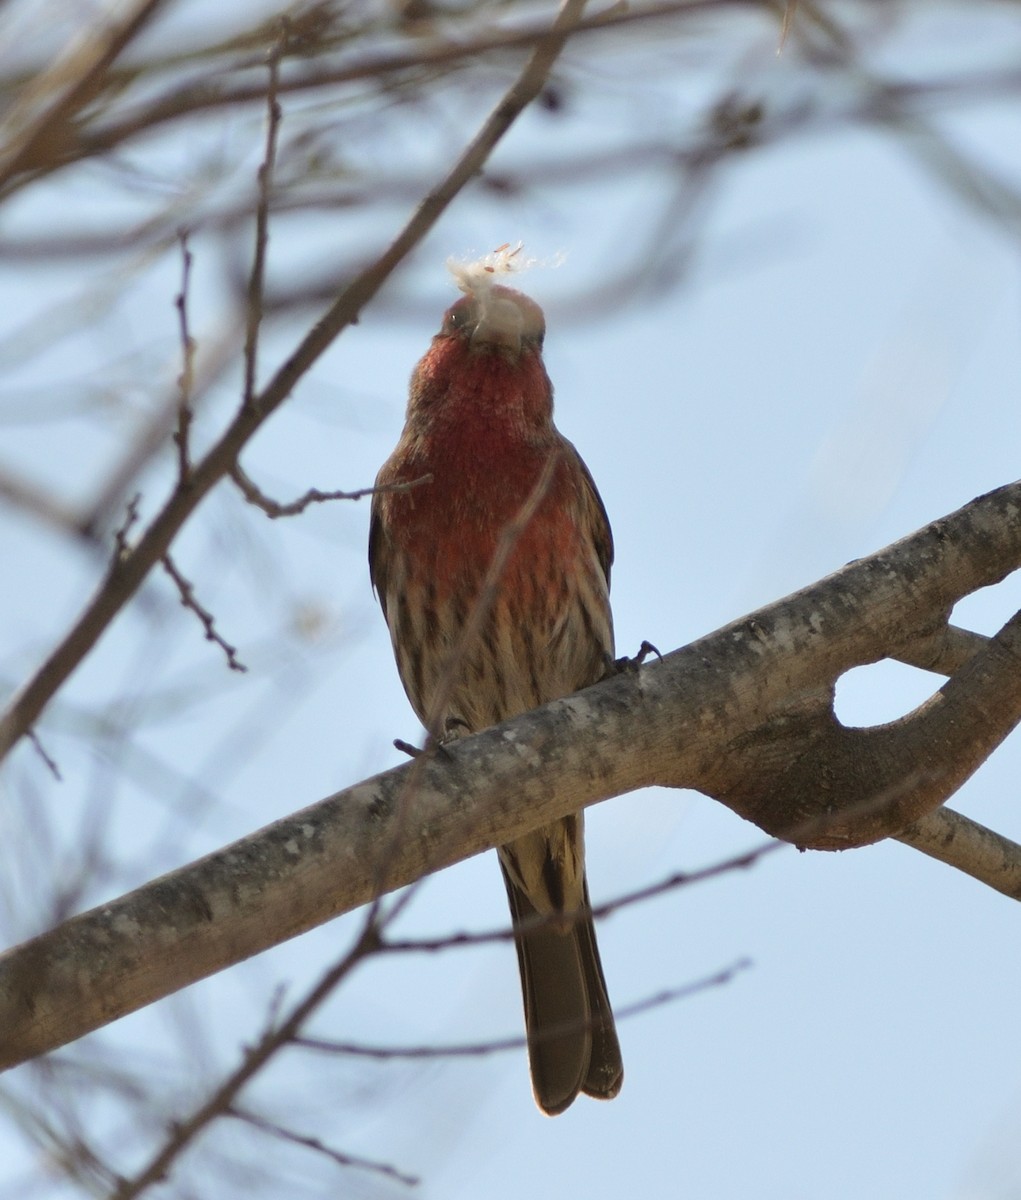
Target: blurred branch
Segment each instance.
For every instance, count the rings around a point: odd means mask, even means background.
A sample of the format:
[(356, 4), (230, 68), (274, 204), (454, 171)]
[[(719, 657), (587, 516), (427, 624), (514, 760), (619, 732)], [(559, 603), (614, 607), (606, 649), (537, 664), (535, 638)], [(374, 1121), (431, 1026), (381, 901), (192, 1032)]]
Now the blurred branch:
[(139, 0), (118, 25), (112, 23), (81, 43), (76, 42), (47, 70), (29, 82), (6, 116), (6, 123), (15, 130), (3, 136), (4, 147), (0, 162), (0, 194), (12, 178), (25, 171), (37, 172), (47, 170), (65, 158), (66, 147), (75, 143), (73, 119), (104, 85), (110, 66), (161, 7), (165, 0)]
[[(454, 1045), (382, 1046), (340, 1042), (336, 1040), (302, 1036), (294, 1038), (294, 1045), (315, 1052), (381, 1060), (477, 1057), (524, 1048), (528, 1041), (523, 1035), (509, 1037)], [(741, 959), (711, 974), (679, 987), (664, 989), (635, 1003), (616, 1007), (615, 1016), (619, 1020), (643, 1014), (651, 1010), (731, 983), (741, 971), (748, 969), (751, 965), (747, 959)], [(509, 938), (513, 935), (508, 931), (505, 936)]]
[(243, 401), (246, 406), (253, 403), (256, 389), (259, 334), (262, 326), (267, 247), (269, 239), (269, 211), (282, 110), (278, 99), (281, 57), (285, 49), (289, 25), (288, 19), (283, 17), (277, 41), (268, 54), (268, 84), (266, 92), (267, 122), (265, 153), (257, 175), (258, 197), (255, 216), (255, 245), (247, 291), (244, 366)]
[(987, 97), (1003, 86), (1015, 92), (1021, 84), (1021, 72), (1014, 66), (959, 75), (951, 80), (890, 81), (865, 65), (863, 57), (837, 19), (817, 3), (804, 0), (802, 9), (811, 19), (800, 42), (806, 58), (822, 71), (842, 73), (864, 96), (844, 118), (885, 127), (897, 134), (902, 145), (949, 188), (960, 194), (967, 203), (1014, 229), (1021, 221), (1021, 195), (1015, 186), (954, 146), (949, 136), (926, 119), (926, 109), (952, 95), (958, 101), (966, 96)]
[(181, 249), (182, 270), (180, 291), (175, 299), (175, 306), (178, 312), (182, 362), (178, 385), (178, 406), (177, 427), (173, 435), (178, 451), (178, 478), (181, 483), (186, 482), (190, 473), (190, 460), (189, 439), (192, 420), (192, 392), (194, 377), (195, 342), (190, 333), (188, 310), (189, 290), (193, 257), (189, 248), (187, 232), (181, 231), (178, 236)]
[[(371, 52), (358, 61), (346, 65), (306, 66), (294, 77), (279, 80), (280, 94), (292, 94), (369, 81), (380, 82), (392, 75), (403, 75), (426, 68), (468, 61), (493, 51), (534, 50), (544, 45), (550, 32), (547, 20), (531, 20), (516, 29), (495, 29), (458, 38), (448, 36), (431, 42), (416, 38), (412, 49), (395, 53)], [(160, 96), (142, 103), (97, 128), (77, 130), (76, 140), (65, 147), (62, 160), (53, 162), (50, 169), (105, 153), (159, 126), (213, 110), (265, 103), (266, 84), (225, 79), (223, 69), (194, 82), (176, 85)], [(572, 21), (572, 27), (579, 33), (604, 30), (685, 15), (696, 16), (719, 10), (748, 8), (749, 0), (664, 0), (637, 8), (615, 5), (605, 12)], [(248, 73), (251, 63), (242, 62), (241, 73)], [(267, 32), (267, 44), (273, 37)]]
[(179, 1156), (212, 1121), (231, 1113), (237, 1097), (248, 1083), (280, 1049), (291, 1042), (307, 1020), (366, 956), (372, 954), (378, 942), (380, 927), (375, 920), (367, 920), (353, 948), (323, 975), (318, 982), (284, 1019), (271, 1025), (256, 1044), (246, 1053), (244, 1061), (189, 1118), (174, 1124), (162, 1146), (135, 1176), (121, 1181), (111, 1194), (110, 1200), (134, 1200), (152, 1185), (163, 1181)]
[(310, 1150), (325, 1156), (341, 1167), (367, 1170), (412, 1188), (420, 1182), (418, 1177), (401, 1172), (392, 1165), (354, 1156), (331, 1147), (318, 1138), (302, 1135), (245, 1109), (231, 1107), (226, 1114), (278, 1139)]
[[(179, 381), (157, 400), (152, 412), (138, 430), (129, 438), (123, 456), (103, 480), (78, 520), (83, 536), (94, 540), (103, 535), (128, 490), (135, 487), (139, 476), (147, 465), (164, 450), (180, 423), (181, 390)], [(235, 362), (240, 332), (237, 327), (230, 327), (221, 333), (206, 339), (202, 351), (196, 343), (192, 350), (188, 405), (190, 417), (194, 417), (200, 401), (207, 399), (214, 386)], [(179, 480), (179, 490), (184, 491), (193, 485), (190, 473), (186, 485)], [(0, 745), (2, 745), (2, 716), (0, 716)]]
[[(410, 892), (406, 892), (384, 912), (378, 902), (371, 904), (363, 929), (352, 950), (323, 976), (281, 1022), (272, 1018), (262, 1039), (243, 1061), (187, 1119), (176, 1121), (163, 1146), (134, 1178), (120, 1181), (110, 1200), (133, 1200), (152, 1184), (165, 1179), (172, 1166), (206, 1126), (224, 1116), (240, 1118), (283, 1139), (327, 1155), (340, 1165), (376, 1171), (410, 1184), (415, 1181), (390, 1166), (352, 1157), (239, 1108), (235, 1098), (281, 1049), (292, 1046), (324, 1052), (379, 1058), (408, 1058), (477, 1056), (523, 1046), (522, 1036), (451, 1047), (386, 1048), (349, 1045), (302, 1035), (301, 1029), (349, 972), (370, 955), (438, 949), (512, 936), (510, 929), (478, 938), (459, 935), (432, 943), (387, 940), (385, 931), (402, 910)], [(750, 963), (742, 959), (710, 975), (678, 987), (666, 989), (618, 1010), (618, 1016), (624, 1019), (729, 983)], [(778, 846), (776, 842), (668, 883), (673, 887), (744, 868)], [(647, 898), (667, 888), (663, 885), (615, 902), (613, 907)]]
[(243, 404), (232, 423), (201, 461), (195, 464), (186, 484), (181, 482), (131, 550), (115, 561), (96, 595), (69, 632), (38, 671), (12, 699), (0, 717), (0, 760), (34, 723), (50, 699), (83, 660), (156, 563), (162, 560), (178, 532), (208, 493), (235, 465), (241, 450), (343, 330), (357, 318), (362, 308), (423, 238), (458, 193), (473, 179), (510, 126), (539, 92), (583, 8), (585, 0), (565, 0), (544, 41), (539, 45), (518, 77), (444, 178), (426, 197), (386, 251), (349, 283), (251, 404)]
[(78, 515), (43, 488), (29, 480), (21, 478), (4, 466), (0, 471), (0, 499), (58, 530), (94, 542), (94, 538), (80, 527)]
[[(1021, 74), (1015, 66), (1003, 67), (927, 80), (887, 81), (866, 73), (854, 56), (854, 46), (835, 21), (817, 5), (750, 4), (748, 0), (663, 0), (640, 6), (618, 5), (575, 22), (575, 32), (599, 34), (644, 24), (688, 18), (704, 20), (707, 14), (752, 8), (775, 10), (781, 46), (796, 37), (802, 51), (822, 69), (850, 72), (862, 86), (862, 95), (835, 118), (843, 122), (891, 121), (909, 117), (935, 105), (985, 99), (1018, 91)], [(90, 128), (86, 123), (68, 130), (59, 154), (46, 169), (53, 169), (109, 152), (168, 123), (227, 108), (236, 109), (266, 102), (267, 86), (262, 80), (248, 80), (259, 60), (248, 54), (239, 62), (208, 66), (208, 75), (197, 81), (190, 79), (109, 119), (97, 113)], [(301, 62), (300, 69), (277, 79), (278, 95), (304, 93), (370, 81), (382, 85), (390, 77), (408, 81), (425, 69), (477, 61), (492, 53), (537, 46), (549, 31), (545, 22), (530, 20), (515, 28), (454, 33), (448, 20), (443, 38), (424, 39), (419, 34), (410, 49), (398, 52), (370, 52), (351, 64)], [(255, 49), (261, 36), (264, 45), (283, 59), (294, 49), (287, 43), (274, 52), (280, 33), (264, 25), (246, 41)], [(140, 62), (121, 78), (109, 79), (110, 92), (117, 93), (136, 80), (147, 80), (156, 66)], [(820, 113), (799, 109), (797, 124), (807, 132), (835, 117), (826, 106)], [(333, 37), (302, 43), (304, 55), (333, 49)], [(209, 55), (196, 47), (195, 60)]]
[[(908, 148), (966, 199), (976, 200), (996, 215), (1014, 218), (1021, 209), (1017, 189), (955, 148), (933, 126), (918, 127), (925, 114), (1021, 94), (1021, 68), (986, 69), (908, 82), (858, 79), (859, 88), (839, 94), (843, 103), (806, 103), (803, 96), (788, 104), (764, 104), (756, 123), (740, 142), (720, 137), (725, 131), (713, 128), (664, 130), (651, 137), (639, 132), (622, 147), (559, 152), (545, 161), (535, 154), (517, 165), (502, 164), (499, 174), (486, 180), (493, 190), (513, 196), (532, 188), (600, 182), (621, 171), (690, 168), (704, 162), (708, 152), (721, 160), (726, 152), (764, 147), (850, 125), (880, 126), (918, 142)], [(104, 255), (142, 246), (160, 248), (176, 240), (181, 217), (173, 205), (166, 211), (127, 226), (119, 223), (108, 228), (64, 229), (0, 237), (0, 252), (6, 258), (23, 262)], [(321, 184), (313, 191), (305, 178), (292, 182), (292, 193), (282, 189), (271, 202), (274, 217), (402, 203), (422, 192), (422, 172), (392, 170), (351, 179), (347, 173), (334, 189)], [(251, 203), (232, 200), (201, 217), (200, 228), (227, 234), (251, 219)], [(851, 64), (830, 64), (826, 70), (851, 70)], [(305, 299), (319, 298), (312, 287)]]
[[(874, 728), (843, 728), (832, 713), (835, 680), (847, 670), (934, 640), (955, 601), (1021, 567), (1021, 482), (984, 496), (882, 551), (639, 670), (621, 673), (593, 687), (365, 781), (8, 952), (0, 960), (0, 1064), (9, 1066), (52, 1049), (155, 999), (435, 871), (610, 796), (652, 785), (698, 788), (779, 838), (813, 849), (851, 848), (896, 835), (1017, 899), (1021, 847), (956, 815), (948, 839), (946, 818), (932, 815), (1021, 720), (1021, 616), (1015, 616), (956, 671), (934, 697), (900, 720)], [(414, 772), (415, 804), (402, 803)]]
[(27, 735), (37, 753), (44, 763), (56, 781), (61, 782), (62, 776), (58, 765), (54, 759), (49, 755), (35, 730), (30, 729)]

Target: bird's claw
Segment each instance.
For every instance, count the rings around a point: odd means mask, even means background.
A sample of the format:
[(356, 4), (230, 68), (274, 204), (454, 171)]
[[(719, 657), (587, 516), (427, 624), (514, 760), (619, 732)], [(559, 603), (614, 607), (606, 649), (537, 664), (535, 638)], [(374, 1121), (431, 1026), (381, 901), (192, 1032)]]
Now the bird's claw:
[(394, 747), (414, 760), (424, 754), (447, 758), (450, 756), (448, 745), (465, 734), (472, 732), (466, 721), (456, 716), (446, 717), (442, 733), (427, 733), (424, 745), (420, 748), (401, 739), (394, 739), (393, 743)]
[(428, 735), (422, 747), (416, 746), (401, 739), (394, 739), (393, 744), (396, 749), (406, 754), (413, 760), (430, 755), (436, 757), (450, 758), (450, 754), (446, 744)]
[(471, 728), (465, 720), (455, 715), (447, 717), (444, 724), (444, 731), (438, 743), (445, 745), (467, 734), (471, 733)]
[(636, 671), (652, 653), (661, 661), (663, 656), (655, 646), (647, 640), (643, 640), (636, 655), (632, 657), (625, 656), (615, 659), (610, 659), (608, 655), (607, 675), (619, 674), (628, 671)]

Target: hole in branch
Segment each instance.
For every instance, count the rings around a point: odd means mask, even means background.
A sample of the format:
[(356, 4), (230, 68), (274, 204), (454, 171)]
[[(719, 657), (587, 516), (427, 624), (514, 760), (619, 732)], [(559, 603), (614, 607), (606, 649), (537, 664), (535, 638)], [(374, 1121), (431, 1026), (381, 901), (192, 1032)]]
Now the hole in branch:
[(837, 681), (835, 695), (835, 710), (838, 720), (846, 727), (867, 727), (887, 723), (907, 714), (931, 696), (945, 682), (942, 676), (891, 660), (885, 659), (876, 663), (851, 669), (843, 674)]
[(1021, 610), (1021, 571), (1015, 571), (999, 584), (983, 588), (961, 599), (952, 609), (951, 622), (962, 627), (991, 636), (997, 632), (1016, 611)]

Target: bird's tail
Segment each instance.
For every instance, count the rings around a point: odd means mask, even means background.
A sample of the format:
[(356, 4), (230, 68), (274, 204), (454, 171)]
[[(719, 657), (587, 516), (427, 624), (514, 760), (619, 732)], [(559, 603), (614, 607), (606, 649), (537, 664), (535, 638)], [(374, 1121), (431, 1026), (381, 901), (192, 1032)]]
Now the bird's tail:
[[(623, 1066), (591, 916), (583, 915), (564, 927), (541, 923), (536, 908), (504, 868), (503, 872), (513, 918), (522, 989), (531, 1078), (536, 1101), (542, 1110), (552, 1116), (565, 1110), (581, 1091), (596, 1098), (610, 1099), (619, 1092), (623, 1077)], [(584, 902), (588, 905), (587, 882), (584, 886)]]

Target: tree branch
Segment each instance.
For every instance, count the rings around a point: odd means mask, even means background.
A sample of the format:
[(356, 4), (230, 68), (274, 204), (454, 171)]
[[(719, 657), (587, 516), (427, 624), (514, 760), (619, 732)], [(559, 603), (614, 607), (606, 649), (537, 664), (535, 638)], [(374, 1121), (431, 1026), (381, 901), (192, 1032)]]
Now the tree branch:
[(74, 43), (42, 75), (31, 80), (17, 100), (7, 120), (16, 125), (21, 118), (22, 128), (9, 141), (8, 147), (0, 162), (0, 191), (19, 173), (29, 170), (49, 170), (54, 163), (64, 161), (70, 146), (74, 141), (73, 120), (78, 111), (103, 88), (110, 66), (157, 12), (165, 0), (139, 0), (118, 23), (112, 22), (88, 40)]
[(256, 1113), (237, 1107), (231, 1107), (226, 1114), (278, 1139), (323, 1155), (340, 1167), (354, 1168), (379, 1174), (387, 1178), (410, 1187), (415, 1187), (421, 1182), (418, 1177), (402, 1172), (390, 1164), (368, 1159), (335, 1149), (318, 1138), (300, 1134)]
[[(472, 60), (492, 52), (542, 48), (550, 34), (548, 23), (540, 18), (513, 27), (464, 32), (440, 38), (413, 38), (411, 49), (369, 53), (351, 63), (299, 64), (300, 69), (280, 82), (280, 94), (300, 93), (371, 81), (383, 86), (388, 77), (400, 77), (425, 68), (436, 68)], [(147, 134), (162, 125), (216, 110), (265, 103), (265, 85), (245, 78), (247, 61), (240, 70), (232, 63), (202, 79), (173, 85), (161, 94), (129, 105), (108, 121), (97, 120), (94, 128), (82, 130), (59, 165), (107, 153), (141, 134)], [(617, 4), (571, 23), (578, 33), (597, 32), (685, 16), (696, 18), (725, 9), (747, 8), (747, 0), (661, 0), (638, 7)], [(455, 15), (449, 13), (445, 28), (453, 22)]]
[(277, 42), (270, 50), (267, 61), (269, 76), (266, 96), (267, 124), (265, 153), (257, 174), (257, 193), (254, 250), (247, 291), (243, 397), (246, 405), (252, 404), (256, 394), (258, 347), (263, 314), (267, 250), (269, 241), (269, 213), (282, 111), (278, 98), (280, 62), (286, 48), (289, 25), (288, 18), (282, 17)]
[[(100, 908), (84, 914), (0, 957), (0, 1066), (9, 1066), (56, 1047), (145, 1004), (427, 874), (603, 799), (651, 784), (698, 788), (768, 830), (805, 847), (846, 847), (897, 835), (1013, 896), (1021, 873), (1021, 848), (960, 818), (931, 815), (1021, 719), (1018, 617), (980, 647), (934, 697), (903, 719), (874, 729), (843, 729), (828, 707), (836, 678), (849, 668), (935, 641), (955, 601), (1021, 567), (1021, 482), (978, 499), (907, 538), (652, 664), (609, 680), (343, 791)], [(405, 804), (409, 779), (414, 779), (415, 804)]]
[(302, 515), (310, 505), (341, 500), (358, 500), (383, 492), (405, 492), (433, 481), (430, 473), (412, 481), (380, 486), (369, 486), (348, 491), (322, 491), (316, 488), (310, 488), (302, 495), (293, 501), (282, 503), (265, 494), (255, 483), (240, 464), (236, 463), (231, 471), (231, 477), (247, 501), (264, 512), (271, 519)]
[(1012, 899), (1021, 900), (1021, 854), (1017, 845), (982, 825), (950, 809), (940, 808), (896, 836), (898, 840), (941, 862), (968, 874)]
[(241, 673), (247, 672), (247, 667), (237, 658), (237, 648), (231, 644), (217, 631), (214, 615), (198, 601), (193, 584), (178, 568), (168, 553), (161, 561), (164, 569), (177, 588), (182, 605), (194, 613), (202, 624), (206, 640), (215, 643), (223, 650), (228, 665), (231, 670)]

